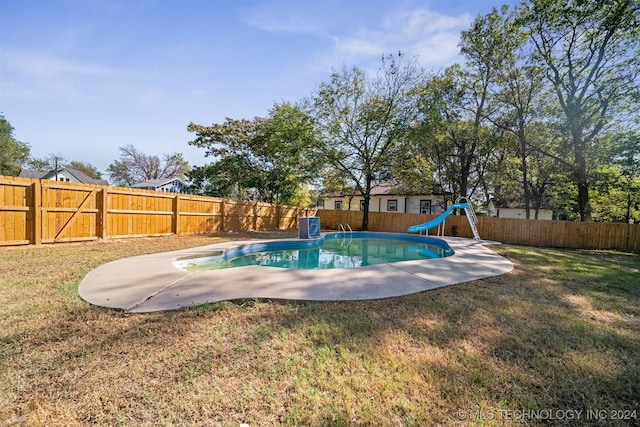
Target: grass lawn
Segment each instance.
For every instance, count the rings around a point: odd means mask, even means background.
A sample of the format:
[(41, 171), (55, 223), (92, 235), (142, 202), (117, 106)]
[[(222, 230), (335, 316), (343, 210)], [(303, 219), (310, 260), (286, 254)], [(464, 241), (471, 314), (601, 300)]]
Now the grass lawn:
[(119, 425), (232, 425), (401, 425), (640, 425), (640, 255), (614, 252), (546, 249), (506, 245), (493, 248), (516, 264), (514, 271), (506, 275), (393, 299), (361, 302), (303, 303), (252, 301), (213, 304), (172, 312), (137, 315), (90, 306), (77, 296), (78, 283), (90, 270), (106, 262), (123, 257), (211, 244), (220, 240), (293, 236), (290, 232), (133, 239), (25, 247), (0, 247), (0, 425), (42, 426)]

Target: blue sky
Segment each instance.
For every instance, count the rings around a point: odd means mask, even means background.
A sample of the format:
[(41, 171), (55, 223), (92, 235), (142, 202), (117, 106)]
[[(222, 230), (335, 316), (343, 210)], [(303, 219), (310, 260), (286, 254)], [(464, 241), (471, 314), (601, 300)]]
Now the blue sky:
[(13, 126), (15, 138), (30, 145), (33, 157), (46, 157), (49, 153), (93, 164), (104, 173), (107, 166), (119, 157), (118, 147), (131, 144), (146, 154), (183, 153), (191, 165), (205, 165), (204, 150), (187, 145), (195, 136), (185, 129), (190, 122), (207, 125), (224, 121), (225, 117), (236, 119), (266, 116), (275, 102), (296, 102), (311, 95), (322, 81), (327, 81), (332, 70), (352, 65), (367, 69), (379, 66), (380, 55), (402, 51), (430, 70), (438, 70), (459, 61), (457, 45), (461, 31), (467, 29), (473, 18), (505, 3), (514, 5), (516, 0), (318, 0), (297, 1), (293, 0), (0, 0), (0, 111)]

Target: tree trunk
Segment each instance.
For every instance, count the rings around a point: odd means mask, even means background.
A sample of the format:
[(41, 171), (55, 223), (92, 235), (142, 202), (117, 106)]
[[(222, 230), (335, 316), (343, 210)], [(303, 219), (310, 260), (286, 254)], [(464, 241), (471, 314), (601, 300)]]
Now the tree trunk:
[(370, 194), (366, 194), (364, 197), (363, 216), (362, 227), (362, 231), (367, 231), (368, 229), (369, 214)]
[[(518, 132), (518, 137), (520, 142), (521, 156), (521, 169), (523, 182), (523, 186), (524, 206), (526, 219), (530, 219), (531, 196), (530, 187), (528, 180), (527, 148), (526, 143), (525, 126), (524, 122), (520, 120)], [(537, 219), (538, 210), (535, 214)]]
[(365, 190), (363, 195), (364, 201), (363, 212), (362, 231), (367, 231), (368, 229), (369, 214), (369, 210), (371, 194), (371, 185), (373, 178), (367, 175), (365, 185)]
[(575, 154), (576, 160), (576, 181), (578, 192), (578, 207), (581, 221), (586, 222), (592, 222), (589, 194), (589, 187), (587, 173), (586, 161), (582, 152), (580, 152)]
[(627, 193), (627, 200), (625, 217), (625, 221), (626, 223), (630, 223), (631, 215), (631, 203), (632, 205), (631, 197), (631, 193), (629, 190)]

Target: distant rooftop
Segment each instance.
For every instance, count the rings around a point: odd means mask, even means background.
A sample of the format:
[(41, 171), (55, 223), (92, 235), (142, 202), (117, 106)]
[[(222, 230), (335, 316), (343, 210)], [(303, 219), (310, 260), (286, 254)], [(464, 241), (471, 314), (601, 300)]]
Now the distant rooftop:
[(168, 178), (164, 178), (144, 181), (133, 185), (130, 187), (135, 188), (143, 188), (156, 187), (164, 185), (175, 180), (182, 182), (179, 177), (172, 177)]
[(22, 169), (19, 174), (20, 177), (35, 179), (44, 179), (49, 180), (54, 177), (58, 172), (58, 174), (66, 172), (74, 177), (78, 182), (82, 183), (100, 185), (109, 185), (108, 181), (103, 179), (95, 179), (90, 177), (80, 170), (67, 166), (60, 166), (56, 169), (53, 169), (49, 171), (44, 171), (28, 170)]

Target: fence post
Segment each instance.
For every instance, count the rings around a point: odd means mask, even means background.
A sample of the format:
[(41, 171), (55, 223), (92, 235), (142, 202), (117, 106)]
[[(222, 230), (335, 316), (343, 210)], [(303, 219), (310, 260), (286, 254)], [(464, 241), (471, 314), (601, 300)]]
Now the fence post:
[(33, 240), (34, 245), (40, 245), (42, 241), (42, 203), (41, 184), (39, 179), (34, 181), (31, 189), (33, 193), (33, 234), (32, 232)]
[(252, 206), (253, 224), (253, 231), (257, 231), (258, 229), (258, 209), (257, 202), (254, 202)]
[(97, 233), (99, 238), (103, 239), (107, 239), (108, 235), (108, 221), (108, 187), (103, 187), (99, 192), (97, 197), (98, 219), (98, 228)]
[(173, 200), (173, 204), (172, 227), (172, 232), (176, 235), (180, 234), (180, 211), (179, 207), (180, 201), (180, 195), (178, 192)]
[(220, 231), (223, 232), (225, 231), (225, 203), (224, 199), (221, 199), (221, 220)]

